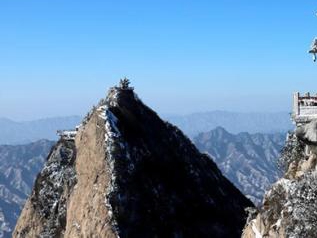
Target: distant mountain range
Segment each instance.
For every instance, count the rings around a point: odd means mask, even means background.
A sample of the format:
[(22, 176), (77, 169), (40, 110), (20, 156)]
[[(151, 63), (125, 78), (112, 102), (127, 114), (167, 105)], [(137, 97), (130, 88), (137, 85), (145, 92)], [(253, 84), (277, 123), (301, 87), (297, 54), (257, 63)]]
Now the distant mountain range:
[(38, 120), (21, 122), (17, 122), (4, 118), (0, 118), (0, 144), (24, 144), (36, 141), (42, 139), (55, 140), (57, 139), (56, 132), (59, 129), (67, 129), (74, 128), (81, 121), (81, 117), (77, 116), (70, 116), (68, 117), (61, 117), (42, 119)]
[[(183, 132), (191, 138), (196, 137), (199, 133), (209, 131), (219, 126), (224, 128), (231, 133), (238, 133), (242, 132), (257, 133), (257, 132), (264, 133), (285, 132), (293, 128), (290, 119), (289, 114), (285, 112), (277, 113), (240, 113), (220, 111), (211, 111), (213, 112), (198, 113), (181, 116), (163, 116), (164, 119), (179, 127)], [(56, 131), (60, 129), (69, 129), (73, 128), (80, 123), (83, 117), (77, 116), (71, 116), (67, 117), (50, 118), (38, 120), (22, 122), (17, 122), (4, 118), (0, 118), (0, 144), (23, 144), (35, 141), (40, 139), (57, 140)]]
[(196, 113), (188, 115), (182, 116), (166, 116), (165, 118), (172, 123), (176, 125), (185, 132), (188, 136), (192, 138), (202, 132), (206, 132), (211, 130), (219, 126), (225, 128), (228, 132), (233, 133), (247, 132), (250, 133), (265, 133), (286, 132), (294, 128), (291, 122), (289, 113), (285, 112), (271, 113), (243, 113), (220, 111), (211, 111), (213, 112)]
[[(224, 129), (220, 127), (208, 132), (199, 134), (193, 140), (197, 147), (203, 152), (207, 152), (214, 160), (225, 176), (238, 188), (257, 205), (260, 204), (265, 190), (278, 178), (278, 172), (276, 166), (276, 160), (285, 141), (285, 133), (264, 134), (258, 133), (254, 134), (244, 133), (240, 133), (236, 135), (229, 133)], [(35, 178), (41, 169), (49, 152), (51, 147), (55, 143), (47, 140), (41, 140), (36, 142), (24, 145), (8, 146), (0, 146), (0, 237), (10, 237), (12, 229), (14, 228), (16, 220), (31, 189)], [(56, 129), (63, 128), (72, 128), (79, 123), (81, 117), (71, 117), (67, 118), (49, 119), (25, 123), (20, 123), (27, 125), (28, 131), (35, 127), (34, 131), (38, 132), (37, 136), (41, 136), (41, 131), (45, 131), (45, 127), (51, 130), (43, 134), (50, 138), (56, 138), (55, 133)], [(19, 126), (20, 131), (25, 131), (25, 140), (33, 140), (26, 132), (26, 128)], [(10, 122), (9, 124), (14, 125), (20, 124)], [(1, 126), (0, 130), (5, 130)], [(37, 134), (33, 131), (32, 135)], [(18, 129), (15, 133), (19, 133)]]
[(200, 134), (194, 138), (194, 142), (200, 151), (207, 153), (213, 158), (217, 165), (225, 176), (250, 199), (257, 205), (261, 204), (265, 192), (279, 177), (279, 173), (276, 162), (282, 148), (285, 143), (286, 137), (285, 133), (264, 134), (258, 133), (254, 134), (244, 133), (240, 133), (236, 135), (227, 132), (224, 128), (219, 127), (209, 132)]
[(0, 146), (0, 237), (11, 237), (11, 234), (14, 228), (18, 217), (23, 207), (26, 200), (30, 193), (35, 179), (37, 175), (42, 168), (48, 154), (54, 142), (45, 140), (41, 140), (36, 142), (25, 145), (19, 145), (15, 146), (9, 145)]

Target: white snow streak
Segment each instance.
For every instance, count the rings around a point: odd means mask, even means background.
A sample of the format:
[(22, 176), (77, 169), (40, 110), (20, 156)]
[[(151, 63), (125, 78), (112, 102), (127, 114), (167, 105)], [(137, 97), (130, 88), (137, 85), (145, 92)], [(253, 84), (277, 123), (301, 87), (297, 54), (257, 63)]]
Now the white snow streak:
[(252, 229), (255, 234), (256, 238), (263, 238), (261, 234), (258, 230), (255, 223), (257, 221), (255, 219), (251, 221), (252, 227)]

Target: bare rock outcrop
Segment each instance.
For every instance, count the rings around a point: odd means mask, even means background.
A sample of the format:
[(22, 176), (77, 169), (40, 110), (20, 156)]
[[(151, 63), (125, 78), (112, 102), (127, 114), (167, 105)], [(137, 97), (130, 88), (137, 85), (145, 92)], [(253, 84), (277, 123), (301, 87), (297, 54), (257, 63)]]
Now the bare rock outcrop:
[(160, 119), (155, 112), (143, 104), (126, 82), (123, 87), (115, 87), (110, 90), (107, 98), (94, 107), (81, 124), (74, 140), (60, 140), (52, 151), (44, 168), (37, 178), (35, 186), (15, 229), (14, 237), (134, 237), (240, 237), (246, 219), (245, 208), (254, 205), (225, 178), (210, 157), (200, 153), (188, 138), (176, 127)]
[(296, 132), (296, 136), (301, 139), (301, 140), (306, 141), (307, 144), (316, 144), (317, 146), (317, 120), (313, 120), (313, 121), (307, 124), (297, 127)]

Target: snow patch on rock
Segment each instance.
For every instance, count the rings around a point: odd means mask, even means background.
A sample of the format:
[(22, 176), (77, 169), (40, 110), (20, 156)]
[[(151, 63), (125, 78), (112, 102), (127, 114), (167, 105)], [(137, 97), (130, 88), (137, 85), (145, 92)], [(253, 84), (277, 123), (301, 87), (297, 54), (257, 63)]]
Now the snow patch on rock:
[[(111, 175), (111, 179), (109, 185), (106, 192), (105, 200), (105, 204), (108, 210), (108, 214), (110, 218), (113, 229), (117, 236), (119, 238), (118, 229), (118, 225), (114, 217), (113, 209), (110, 201), (112, 196), (116, 196), (115, 195), (117, 189), (116, 180), (116, 174), (114, 166), (115, 166), (115, 159), (118, 148), (120, 149), (124, 149), (124, 143), (120, 142), (121, 134), (117, 126), (118, 119), (115, 116), (111, 111), (107, 105), (102, 105), (97, 109), (99, 112), (99, 117), (105, 121), (105, 146), (107, 162), (110, 169), (109, 174)], [(114, 93), (110, 105), (111, 106), (117, 105), (112, 101), (117, 101), (117, 93)]]
[(256, 224), (256, 220), (255, 219), (251, 221), (252, 225), (252, 229), (255, 235), (255, 238), (262, 238), (262, 236), (258, 229), (257, 230)]

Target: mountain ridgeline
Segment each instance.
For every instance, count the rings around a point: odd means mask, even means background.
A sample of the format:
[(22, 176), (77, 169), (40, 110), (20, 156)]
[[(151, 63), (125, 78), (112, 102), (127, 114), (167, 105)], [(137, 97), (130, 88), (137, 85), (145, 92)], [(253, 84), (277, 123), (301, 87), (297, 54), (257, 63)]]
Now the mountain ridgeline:
[(226, 131), (224, 128), (219, 127), (211, 131), (200, 134), (194, 138), (194, 143), (200, 151), (209, 154), (225, 176), (251, 200), (258, 206), (261, 204), (265, 191), (280, 177), (280, 172), (276, 165), (281, 151), (285, 143), (286, 137), (286, 133), (262, 134), (263, 133), (250, 134), (245, 132), (234, 135)]
[(155, 112), (143, 104), (130, 87), (115, 87), (110, 89), (107, 98), (94, 107), (81, 124), (74, 139), (61, 139), (51, 151), (46, 164), (36, 180), (33, 191), (25, 206), (19, 219), (13, 237), (216, 237), (240, 237), (246, 220), (245, 208), (253, 205), (234, 185), (225, 178), (210, 157), (200, 153), (188, 138), (176, 127), (160, 119)]
[(250, 133), (275, 133), (280, 132), (285, 133), (290, 130), (294, 128), (289, 118), (289, 112), (261, 113), (241, 113), (237, 112), (217, 111), (210, 111), (212, 112), (195, 113), (187, 115), (181, 116), (167, 116), (166, 118), (171, 122), (181, 128), (186, 134), (192, 138), (196, 137), (200, 133), (204, 133), (209, 131), (219, 126), (225, 128), (228, 132), (233, 133), (247, 132)]

